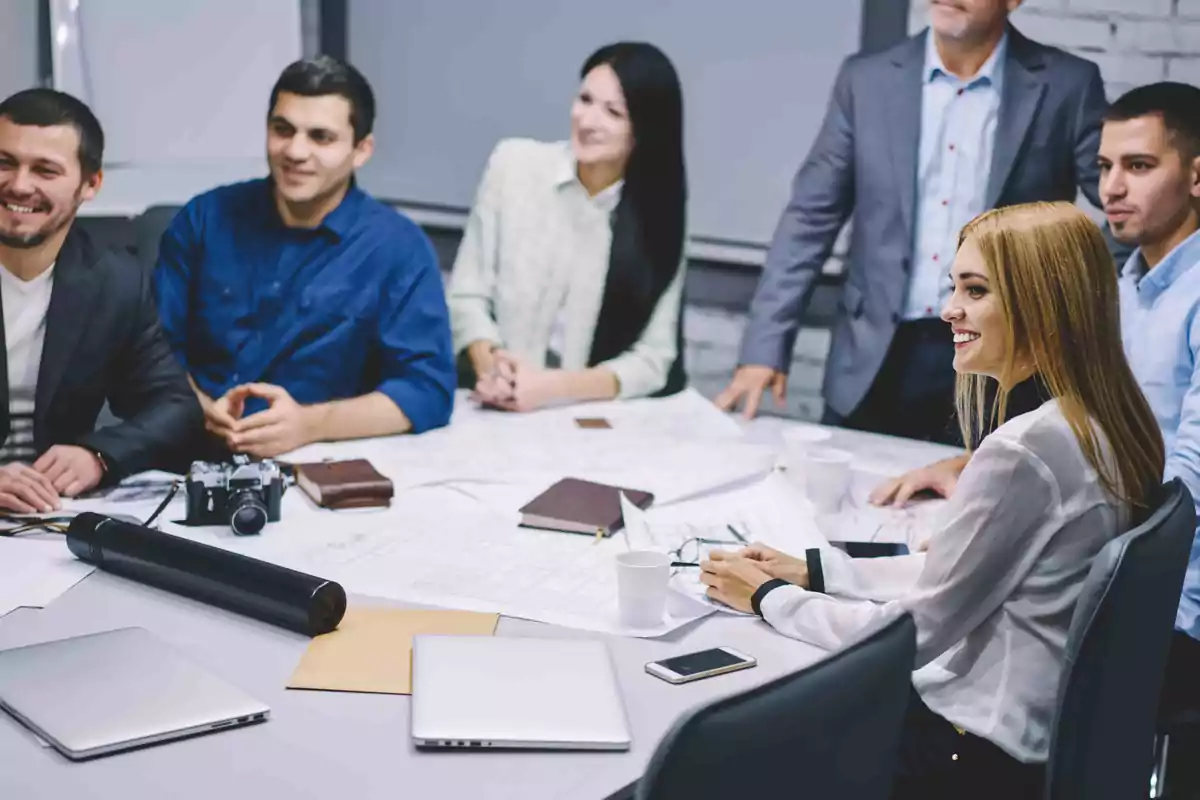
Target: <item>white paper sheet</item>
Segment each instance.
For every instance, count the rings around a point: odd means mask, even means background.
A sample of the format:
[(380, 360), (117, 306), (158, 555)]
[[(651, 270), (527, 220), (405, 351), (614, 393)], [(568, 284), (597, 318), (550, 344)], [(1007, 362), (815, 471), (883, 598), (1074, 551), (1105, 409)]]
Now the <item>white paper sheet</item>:
[(94, 567), (78, 560), (70, 553), (63, 538), (51, 540), (0, 538), (0, 617), (19, 607), (44, 608), (93, 571)]
[[(414, 437), (393, 437), (368, 441), (313, 445), (288, 455), (285, 460), (296, 461), (364, 457), (393, 481), (397, 492), (456, 483), (478, 486), (511, 484), (515, 494), (535, 495), (555, 480), (569, 476), (654, 492), (659, 505), (767, 473), (774, 463), (774, 448), (745, 442), (739, 425), (691, 389), (670, 398), (594, 403), (522, 414), (477, 409), (461, 396), (451, 426)], [(575, 421), (581, 418), (603, 418), (613, 426), (607, 429), (581, 429)]]
[(298, 509), (287, 526), (269, 526), (259, 536), (237, 537), (224, 528), (187, 528), (167, 523), (164, 531), (337, 581), (351, 592), (457, 609), (492, 612), (585, 630), (645, 637), (662, 635), (712, 612), (709, 607), (680, 598), (672, 602), (660, 628), (627, 630), (617, 622), (615, 555), (626, 548), (619, 536), (598, 540), (588, 536), (520, 528), (514, 518), (504, 518), (447, 486), (414, 490), (398, 498), (389, 510), (371, 514), (345, 515), (335, 512)]

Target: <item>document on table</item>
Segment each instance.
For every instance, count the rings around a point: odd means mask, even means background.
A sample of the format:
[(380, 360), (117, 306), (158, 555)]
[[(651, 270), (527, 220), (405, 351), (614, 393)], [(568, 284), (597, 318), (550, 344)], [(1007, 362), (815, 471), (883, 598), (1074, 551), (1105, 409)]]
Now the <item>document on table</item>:
[(651, 629), (626, 629), (618, 622), (615, 556), (627, 547), (618, 536), (597, 540), (592, 536), (519, 528), (515, 519), (502, 516), (444, 486), (411, 491), (397, 497), (386, 513), (347, 516), (316, 512), (292, 517), (287, 526), (268, 526), (260, 536), (237, 537), (219, 528), (189, 528), (168, 524), (163, 528), (174, 534), (337, 581), (349, 592), (444, 608), (502, 614), (580, 629), (643, 637), (661, 636), (714, 610), (682, 596), (670, 604), (662, 625)]
[(44, 608), (93, 571), (94, 567), (76, 559), (69, 551), (64, 540), (60, 537), (52, 540), (0, 538), (0, 617), (19, 607)]
[[(519, 414), (471, 408), (469, 400), (460, 399), (452, 425), (417, 436), (308, 446), (287, 456), (290, 461), (364, 457), (394, 482), (397, 493), (438, 485), (508, 485), (527, 488), (546, 478), (575, 477), (615, 485), (636, 486), (654, 492), (659, 505), (767, 473), (774, 464), (774, 448), (746, 442), (738, 425), (693, 390), (669, 398), (597, 403)], [(579, 420), (605, 422), (601, 427), (580, 426)]]

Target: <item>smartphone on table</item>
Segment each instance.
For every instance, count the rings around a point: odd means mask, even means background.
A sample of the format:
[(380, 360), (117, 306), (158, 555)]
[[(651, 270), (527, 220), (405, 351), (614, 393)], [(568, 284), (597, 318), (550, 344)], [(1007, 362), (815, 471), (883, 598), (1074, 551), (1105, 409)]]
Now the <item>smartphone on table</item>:
[(672, 684), (681, 684), (756, 666), (757, 662), (755, 658), (729, 647), (718, 647), (710, 649), (657, 661), (646, 663), (645, 668), (647, 672)]

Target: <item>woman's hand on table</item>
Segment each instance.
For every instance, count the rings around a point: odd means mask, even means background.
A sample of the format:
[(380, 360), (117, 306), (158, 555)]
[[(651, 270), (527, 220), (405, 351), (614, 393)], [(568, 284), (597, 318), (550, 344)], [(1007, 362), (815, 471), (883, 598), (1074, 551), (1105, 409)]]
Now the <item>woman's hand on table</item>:
[(779, 578), (802, 588), (808, 588), (809, 578), (807, 563), (804, 559), (792, 556), (760, 543), (756, 542), (741, 551), (738, 555), (751, 561), (763, 572), (772, 578)]
[(708, 587), (707, 596), (739, 611), (752, 612), (751, 599), (757, 589), (773, 577), (762, 570), (757, 562), (737, 554), (714, 550), (700, 565), (701, 572), (700, 577), (702, 583)]

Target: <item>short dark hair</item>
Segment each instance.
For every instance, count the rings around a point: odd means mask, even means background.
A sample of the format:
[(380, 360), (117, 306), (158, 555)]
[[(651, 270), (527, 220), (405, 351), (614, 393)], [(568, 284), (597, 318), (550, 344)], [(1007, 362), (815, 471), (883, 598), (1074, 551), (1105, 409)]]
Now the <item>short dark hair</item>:
[(348, 63), (329, 55), (320, 55), (315, 57), (294, 62), (284, 69), (271, 92), (268, 116), (274, 110), (280, 93), (285, 92), (310, 97), (334, 94), (344, 97), (350, 104), (350, 120), (356, 144), (372, 132), (375, 115), (375, 98), (370, 85), (362, 73)]
[(0, 117), (6, 117), (17, 125), (44, 127), (67, 125), (74, 127), (79, 137), (78, 157), (84, 177), (90, 178), (101, 170), (104, 146), (104, 133), (99, 121), (89, 107), (83, 102), (70, 94), (47, 88), (34, 88), (17, 92), (0, 103)]
[(1189, 84), (1174, 82), (1159, 82), (1138, 87), (1129, 91), (1112, 103), (1105, 116), (1105, 121), (1121, 122), (1152, 115), (1161, 117), (1168, 134), (1193, 157), (1200, 156), (1200, 88)]

